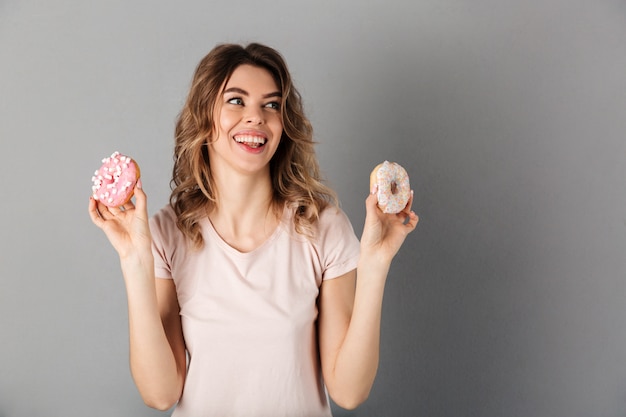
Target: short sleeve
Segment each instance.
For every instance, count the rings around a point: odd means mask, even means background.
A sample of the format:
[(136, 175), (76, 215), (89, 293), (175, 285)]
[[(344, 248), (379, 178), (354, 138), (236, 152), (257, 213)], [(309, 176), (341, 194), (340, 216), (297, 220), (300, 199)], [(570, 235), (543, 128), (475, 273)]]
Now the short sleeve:
[(155, 277), (162, 278), (172, 279), (172, 269), (171, 262), (175, 246), (173, 240), (177, 230), (175, 219), (175, 214), (170, 206), (166, 206), (154, 215), (149, 221), (150, 229), (152, 237), (152, 251), (154, 259)]
[(357, 267), (360, 251), (360, 244), (355, 234), (352, 226), (347, 216), (340, 208), (334, 207), (328, 207), (322, 213), (319, 220), (318, 238), (319, 250), (322, 256), (323, 270), (323, 280), (336, 278), (346, 273), (351, 271)]

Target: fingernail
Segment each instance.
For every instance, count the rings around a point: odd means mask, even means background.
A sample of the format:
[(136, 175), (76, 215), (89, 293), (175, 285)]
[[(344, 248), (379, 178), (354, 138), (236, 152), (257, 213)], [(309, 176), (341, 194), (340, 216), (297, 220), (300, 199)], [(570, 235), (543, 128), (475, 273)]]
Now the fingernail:
[(142, 188), (142, 184), (141, 179), (138, 179), (138, 180), (136, 185), (138, 189), (141, 189)]
[(371, 194), (376, 194), (378, 188), (378, 184), (375, 183), (371, 188)]

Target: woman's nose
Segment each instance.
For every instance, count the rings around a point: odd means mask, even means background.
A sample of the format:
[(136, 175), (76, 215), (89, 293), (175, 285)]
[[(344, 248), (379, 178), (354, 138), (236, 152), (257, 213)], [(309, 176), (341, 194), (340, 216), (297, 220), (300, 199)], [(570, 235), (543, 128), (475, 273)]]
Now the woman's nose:
[(255, 124), (259, 124), (263, 123), (264, 119), (262, 109), (250, 107), (247, 107), (245, 117), (246, 124), (247, 123)]

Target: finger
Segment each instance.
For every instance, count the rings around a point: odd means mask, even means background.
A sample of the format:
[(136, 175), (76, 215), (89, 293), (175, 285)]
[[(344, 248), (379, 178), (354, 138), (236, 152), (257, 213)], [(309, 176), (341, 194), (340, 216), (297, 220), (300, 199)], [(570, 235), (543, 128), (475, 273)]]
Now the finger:
[[(111, 216), (114, 217), (118, 216), (123, 210), (123, 208), (119, 208), (122, 206), (105, 206), (106, 208), (102, 210), (104, 211), (108, 211)], [(102, 204), (103, 206), (105, 205), (103, 204)]]
[(416, 227), (419, 222), (419, 217), (415, 212), (411, 211), (408, 215), (406, 222), (404, 226), (407, 233), (407, 234), (413, 231)]
[(414, 196), (413, 189), (412, 191), (411, 189), (409, 198), (406, 205), (405, 206), (401, 211), (396, 214), (396, 217), (401, 221), (403, 225), (407, 225), (410, 222), (412, 210), (411, 210), (413, 199), (413, 194)]
[(141, 179), (139, 179), (134, 190), (136, 202), (135, 203), (135, 208), (141, 215), (144, 219), (147, 218), (147, 196), (144, 191), (142, 185)]
[(106, 221), (109, 220), (114, 219), (117, 213), (115, 212), (116, 208), (112, 207), (110, 207), (99, 201), (96, 201), (97, 210), (100, 215), (101, 218)]
[[(110, 212), (110, 208), (99, 201), (95, 200), (92, 196), (90, 203), (90, 215), (95, 216), (97, 226), (103, 226), (105, 222), (114, 218), (114, 215)], [(94, 209), (91, 209), (92, 204)], [(91, 218), (94, 220), (94, 217)]]
[(380, 208), (378, 207), (377, 190), (377, 185), (374, 185), (365, 201), (366, 211), (366, 220), (371, 219), (377, 218), (381, 212)]
[(412, 189), (410, 192), (410, 195), (406, 205), (402, 211), (404, 213), (408, 215), (411, 211), (413, 201), (414, 197), (414, 192)]
[(366, 205), (370, 207), (371, 208), (375, 208), (373, 207), (379, 208), (378, 205), (378, 184), (374, 183), (371, 187), (368, 196), (366, 200)]
[(135, 208), (135, 206), (131, 200), (128, 201), (128, 202), (118, 208), (120, 208), (120, 211), (127, 211)]
[(97, 208), (97, 204), (95, 199), (94, 199), (92, 195), (89, 200), (89, 202), (88, 211), (91, 219), (94, 224), (99, 227), (102, 227), (104, 221), (101, 216)]

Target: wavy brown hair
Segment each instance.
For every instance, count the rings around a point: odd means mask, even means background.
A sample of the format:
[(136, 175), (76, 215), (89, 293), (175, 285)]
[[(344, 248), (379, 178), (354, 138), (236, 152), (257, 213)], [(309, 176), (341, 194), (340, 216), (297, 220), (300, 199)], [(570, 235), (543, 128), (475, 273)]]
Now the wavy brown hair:
[(177, 226), (197, 249), (204, 243), (198, 222), (215, 206), (218, 197), (211, 173), (207, 144), (214, 139), (216, 130), (214, 110), (223, 88), (236, 68), (242, 65), (247, 64), (266, 69), (273, 77), (282, 95), (281, 113), (283, 126), (281, 141), (270, 163), (270, 171), (273, 187), (273, 207), (280, 208), (286, 203), (295, 210), (294, 223), (297, 232), (310, 238), (314, 237), (314, 225), (323, 209), (330, 204), (339, 204), (335, 193), (323, 183), (314, 149), (313, 132), (311, 124), (304, 114), (301, 96), (294, 86), (286, 64), (280, 53), (270, 47), (256, 43), (245, 46), (233, 44), (219, 44), (203, 58), (196, 69), (188, 97), (176, 123), (174, 161), (170, 202), (177, 216)]

